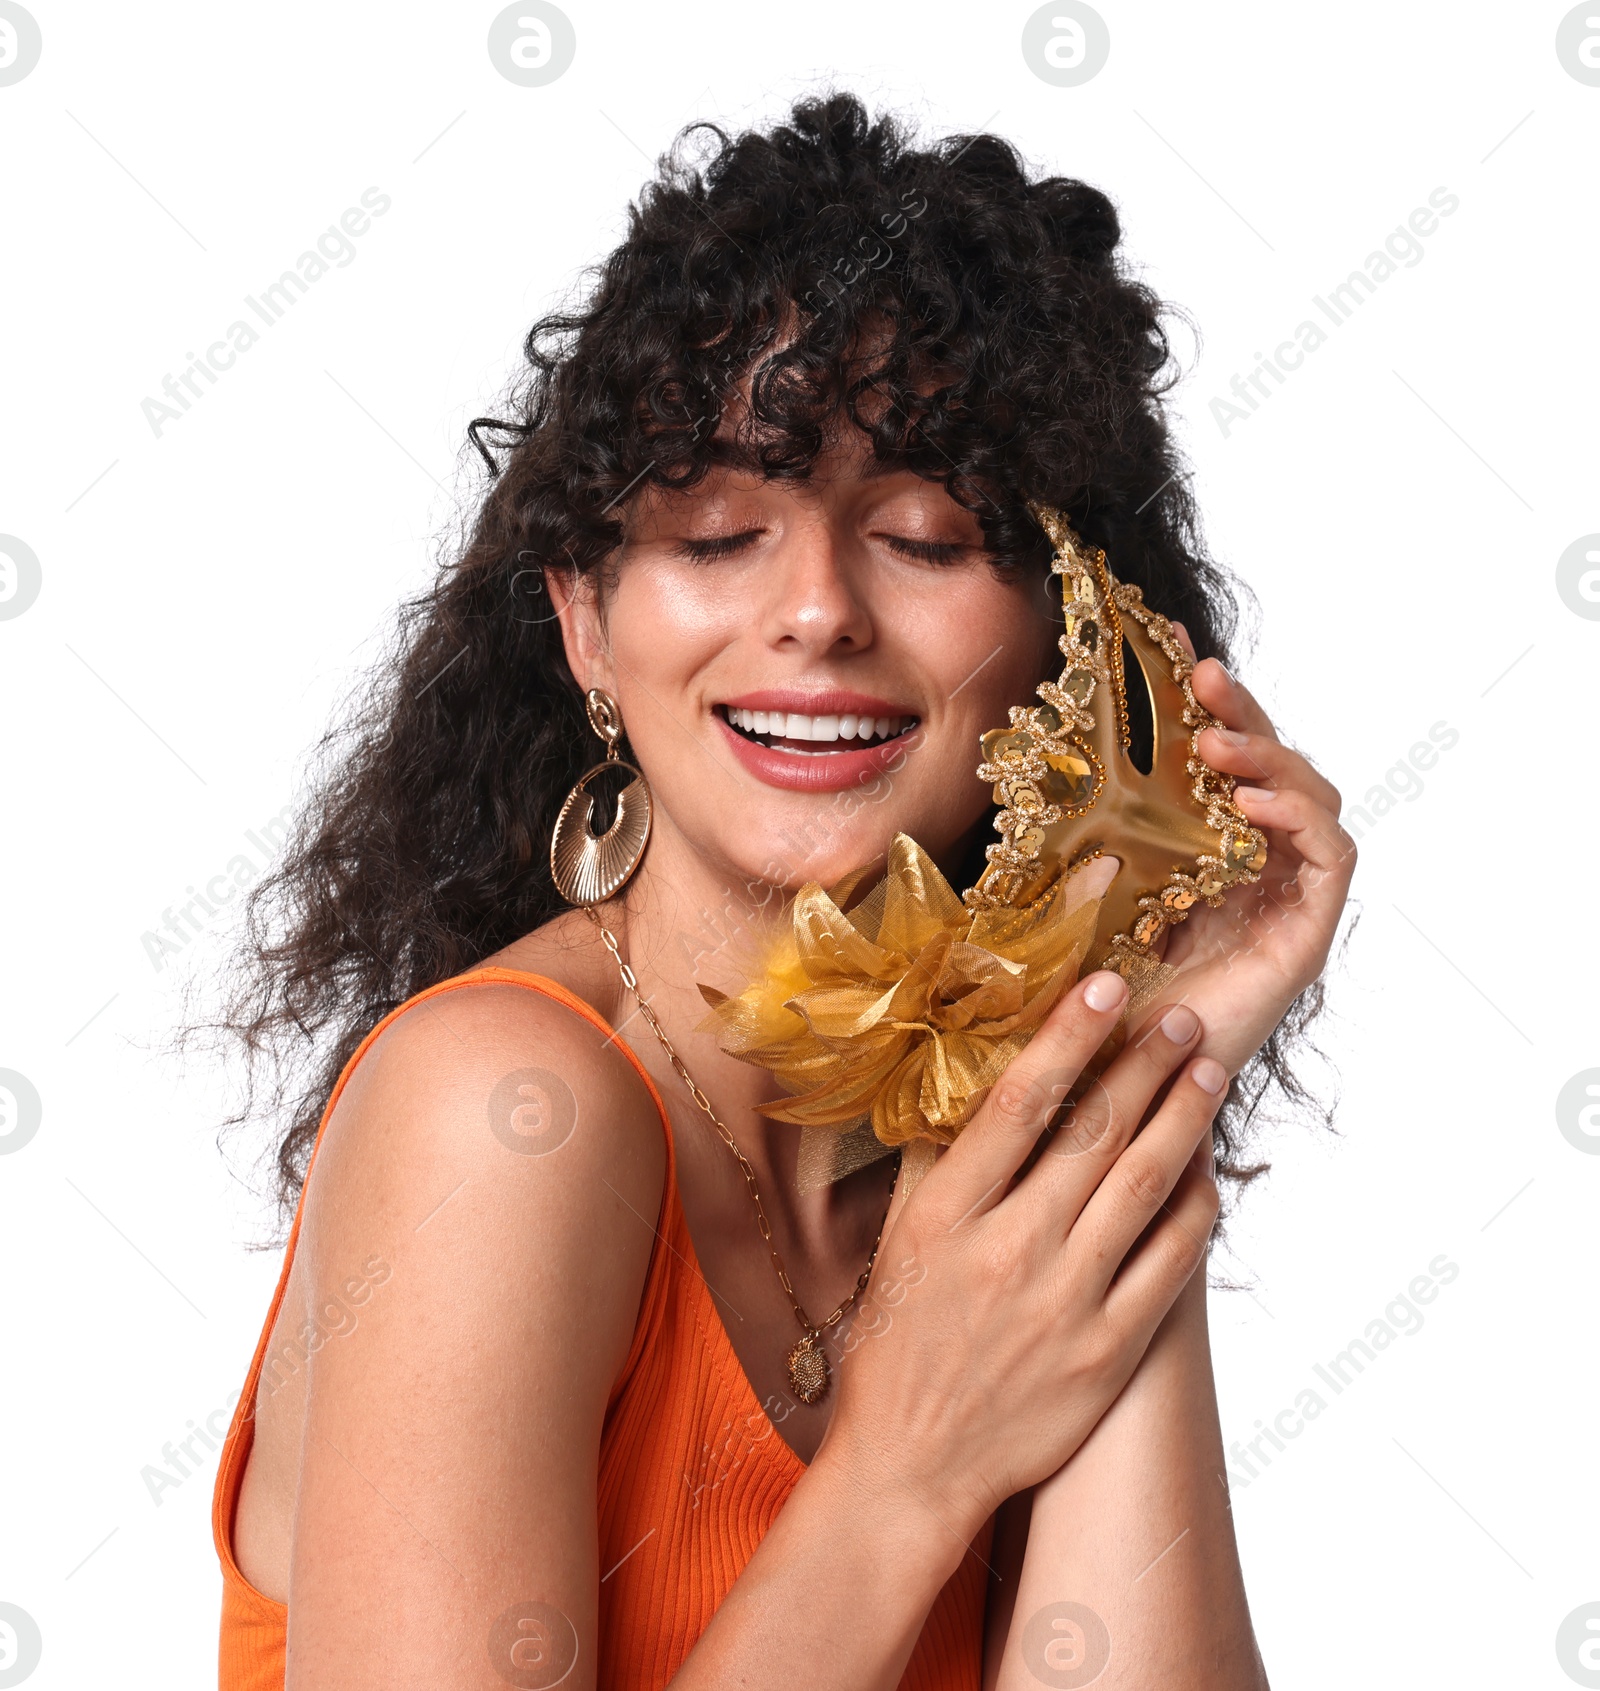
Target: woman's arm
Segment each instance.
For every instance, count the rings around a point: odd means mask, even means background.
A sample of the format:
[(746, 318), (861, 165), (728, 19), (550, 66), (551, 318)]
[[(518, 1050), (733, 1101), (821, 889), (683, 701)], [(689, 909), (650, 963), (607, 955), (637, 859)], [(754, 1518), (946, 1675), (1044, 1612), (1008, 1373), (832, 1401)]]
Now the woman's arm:
[[(291, 1306), (302, 1316), (322, 1311), (327, 1336), (275, 1392), (264, 1375), (257, 1438), (297, 1391), (303, 1398), (285, 1471), (289, 1528), (286, 1593), (251, 1579), (288, 1601), (287, 1691), (375, 1691), (397, 1685), (505, 1691), (489, 1655), (498, 1617), (532, 1602), (560, 1614), (580, 1644), (572, 1691), (592, 1686), (598, 1594), (597, 1465), (605, 1401), (628, 1353), (651, 1250), (666, 1153), (651, 1099), (631, 1069), (586, 1022), (523, 988), (483, 985), (443, 995), (405, 1012), (361, 1061), (329, 1121), (311, 1178), (278, 1346)], [(334, 1320), (345, 1279), (374, 1254), (392, 1270), (348, 1322)], [(274, 1489), (256, 1459), (284, 1447), (275, 1437), (253, 1451), (247, 1482)]]
[[(1132, 1379), (1087, 1439), (1059, 1472), (1035, 1488), (1025, 1557), (997, 1691), (1035, 1691), (1039, 1683), (1093, 1683), (1097, 1691), (1265, 1691), (1267, 1678), (1254, 1642), (1234, 1534), (1209, 1350), (1204, 1272), (1194, 1275), (1163, 1322)], [(1049, 1675), (1081, 1664), (1082, 1680), (1062, 1681)], [(1104, 1628), (1102, 1632), (1069, 1604), (1088, 1610)]]
[[(1035, 1491), (1023, 1570), (997, 1682), (1000, 1691), (1032, 1691), (1042, 1669), (1077, 1669), (1098, 1688), (1162, 1686), (1172, 1691), (1256, 1691), (1267, 1683), (1249, 1621), (1229, 1503), (1207, 1328), (1205, 1275), (1192, 1278), (1160, 1326), (1132, 1379), (1073, 1457)], [(1201, 752), (1214, 766), (1249, 784), (1239, 799), (1269, 838), (1269, 869), (1256, 886), (1234, 890), (1221, 911), (1199, 910), (1176, 932), (1167, 956), (1180, 970), (1164, 996), (1193, 1008), (1205, 1026), (1201, 1047), (1237, 1073), (1325, 963), (1354, 869), (1354, 843), (1338, 824), (1340, 794), (1302, 756), (1280, 742), (1265, 712), (1219, 663), (1207, 660), (1194, 671), (1195, 693), (1225, 726), (1202, 735)]]
[(859, 1461), (839, 1458), (826, 1440), (672, 1683), (673, 1691), (720, 1691), (729, 1686), (804, 1686), (807, 1691), (895, 1691), (941, 1585), (955, 1573), (979, 1527), (942, 1501), (928, 1501), (907, 1485), (873, 1479)]

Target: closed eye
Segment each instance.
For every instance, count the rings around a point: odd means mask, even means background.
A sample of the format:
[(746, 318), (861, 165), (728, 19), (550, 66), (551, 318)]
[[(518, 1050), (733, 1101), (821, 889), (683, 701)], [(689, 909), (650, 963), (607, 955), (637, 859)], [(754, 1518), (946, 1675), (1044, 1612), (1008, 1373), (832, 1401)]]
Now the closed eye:
[(734, 534), (700, 538), (685, 537), (679, 540), (673, 549), (679, 555), (698, 561), (710, 561), (737, 553), (766, 532), (760, 529), (753, 529)]
[[(765, 533), (763, 529), (753, 529), (730, 535), (698, 538), (685, 536), (675, 544), (674, 551), (679, 555), (697, 561), (711, 561), (733, 555), (745, 549)], [(925, 540), (890, 534), (879, 534), (879, 538), (893, 551), (931, 563), (954, 562), (970, 549), (963, 543)]]
[(904, 555), (935, 563), (953, 562), (967, 552), (968, 548), (963, 543), (930, 541), (888, 534), (878, 536), (893, 550)]

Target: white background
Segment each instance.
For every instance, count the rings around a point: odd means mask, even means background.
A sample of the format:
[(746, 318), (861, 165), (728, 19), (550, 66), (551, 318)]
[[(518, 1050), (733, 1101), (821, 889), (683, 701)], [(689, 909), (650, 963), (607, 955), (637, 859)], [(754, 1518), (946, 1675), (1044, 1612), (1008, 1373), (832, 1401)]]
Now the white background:
[[(0, 525), (41, 559), (38, 602), (0, 626), (6, 851), (0, 1061), (39, 1089), (42, 1128), (0, 1161), (4, 1470), (0, 1597), (33, 1615), (45, 1638), (36, 1687), (213, 1684), (219, 1582), (209, 1537), (210, 1466), (153, 1500), (140, 1472), (239, 1388), (278, 1266), (245, 1248), (270, 1222), (216, 1149), (217, 1076), (164, 1058), (184, 971), (219, 956), (224, 920), (158, 973), (142, 940), (291, 800), (305, 753), (378, 647), (397, 598), (426, 581), (459, 513), (464, 426), (499, 394), (527, 329), (615, 242), (651, 161), (686, 120), (769, 121), (797, 91), (840, 85), (942, 132), (988, 127), (1014, 139), (1036, 166), (1099, 184), (1120, 204), (1129, 253), (1202, 330), (1176, 403), (1213, 549), (1258, 590), (1262, 632), (1245, 677), (1355, 804), (1442, 722), (1460, 739), (1362, 838), (1357, 927), (1322, 1035), (1343, 1084), (1339, 1136), (1283, 1130), (1216, 1266), (1251, 1286), (1212, 1297), (1227, 1438), (1253, 1438), (1441, 1252), (1460, 1273), (1403, 1336), (1234, 1497), (1249, 1591), (1275, 1687), (1570, 1687), (1554, 1646), (1564, 1616), (1596, 1601), (1594, 1217), (1600, 1164), (1557, 1131), (1558, 1090), (1600, 1060), (1592, 979), (1595, 622), (1557, 595), (1557, 557), (1600, 525), (1595, 479), (1594, 164), (1600, 97), (1557, 59), (1558, 6), (1104, 4), (1110, 61), (1081, 87), (1050, 86), (1023, 59), (1024, 6), (568, 4), (578, 54), (557, 82), (530, 90), (497, 74), (485, 44), (496, 5), (61, 6), (37, 0), (43, 58), (0, 96)], [(372, 185), (394, 202), (337, 267), (158, 438), (140, 407)], [(1461, 205), (1256, 413), (1224, 434), (1209, 405), (1441, 186)]]

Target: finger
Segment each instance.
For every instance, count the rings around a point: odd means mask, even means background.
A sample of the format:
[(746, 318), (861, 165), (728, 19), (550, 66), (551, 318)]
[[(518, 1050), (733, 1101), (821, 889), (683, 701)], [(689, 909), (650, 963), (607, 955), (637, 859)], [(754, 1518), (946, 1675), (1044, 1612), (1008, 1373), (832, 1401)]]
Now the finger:
[(1218, 659), (1201, 660), (1192, 673), (1191, 682), (1197, 700), (1226, 726), (1276, 739), (1277, 735), (1269, 717), (1247, 689), (1237, 682)]
[(1064, 916), (1090, 900), (1103, 898), (1110, 888), (1120, 867), (1120, 859), (1105, 852), (1082, 863), (1069, 874), (1061, 885), (1057, 909), (1059, 916)]
[[(1239, 786), (1233, 796), (1248, 820), (1267, 833), (1269, 857), (1274, 849), (1274, 835), (1300, 855), (1315, 873), (1314, 884), (1341, 903), (1355, 867), (1356, 843), (1335, 816), (1303, 792)], [(1303, 868), (1299, 880), (1309, 880)]]
[(1257, 785), (1296, 789), (1306, 792), (1319, 804), (1337, 815), (1342, 806), (1341, 794), (1302, 754), (1276, 739), (1225, 727), (1203, 729), (1196, 746), (1201, 757), (1216, 770), (1240, 776)]
[(1190, 1062), (1144, 1128), (1120, 1154), (1090, 1198), (1068, 1239), (1067, 1259), (1078, 1282), (1101, 1297), (1134, 1244), (1161, 1209), (1210, 1126), (1227, 1088), (1227, 1071), (1215, 1059), (1202, 1056)]
[(1191, 1165), (1183, 1173), (1157, 1219), (1127, 1255), (1105, 1298), (1105, 1315), (1115, 1329), (1136, 1335), (1152, 1334), (1193, 1274), (1203, 1266), (1220, 1207), (1219, 1194), (1214, 1178)]
[(1007, 1198), (1007, 1204), (1038, 1215), (1047, 1212), (1056, 1219), (1064, 1237), (1110, 1166), (1132, 1140), (1157, 1093), (1199, 1041), (1202, 1030), (1199, 1017), (1190, 1006), (1176, 1002), (1145, 1021), (1106, 1070), (1074, 1105), (1064, 1121), (1051, 1135), (1036, 1165)]
[(949, 1150), (926, 1175), (914, 1195), (935, 1224), (953, 1227), (984, 1214), (996, 1205), (1052, 1115), (1064, 1101), (1084, 1066), (1114, 1029), (1127, 999), (1127, 985), (1116, 973), (1100, 969), (1075, 985), (1051, 1011), (1023, 1051), (1013, 1059)]
[(1187, 652), (1192, 660), (1197, 658), (1197, 651), (1186, 627), (1181, 621), (1172, 620), (1171, 627), (1177, 639)]

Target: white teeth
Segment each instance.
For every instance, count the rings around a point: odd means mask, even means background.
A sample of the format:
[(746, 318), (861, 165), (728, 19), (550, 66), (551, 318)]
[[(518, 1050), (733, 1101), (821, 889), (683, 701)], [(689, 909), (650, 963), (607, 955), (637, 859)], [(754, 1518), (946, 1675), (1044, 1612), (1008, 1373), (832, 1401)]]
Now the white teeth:
[(863, 742), (897, 736), (916, 721), (915, 717), (901, 716), (876, 718), (852, 714), (811, 716), (795, 713), (761, 711), (727, 707), (726, 714), (730, 724), (747, 732), (774, 736), (785, 740), (830, 743), (853, 739)]

